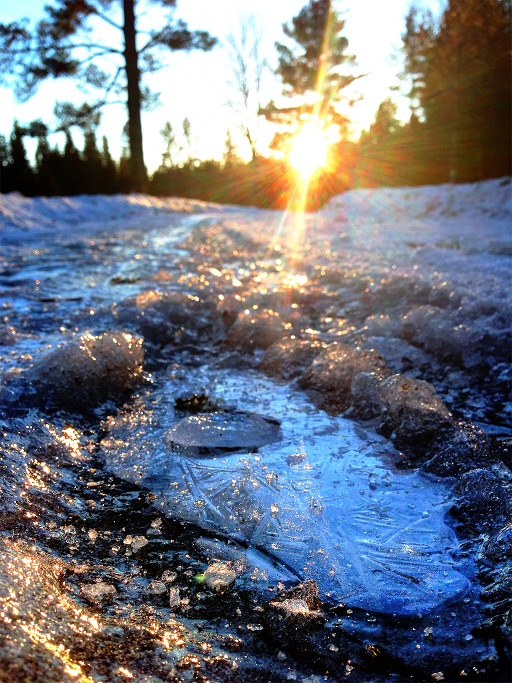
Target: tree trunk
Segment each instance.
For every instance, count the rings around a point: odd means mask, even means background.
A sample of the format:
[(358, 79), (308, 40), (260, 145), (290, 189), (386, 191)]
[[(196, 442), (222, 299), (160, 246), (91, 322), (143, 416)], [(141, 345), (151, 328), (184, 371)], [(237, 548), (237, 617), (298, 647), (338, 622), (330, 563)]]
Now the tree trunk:
[(128, 126), (130, 150), (130, 166), (132, 189), (139, 192), (144, 192), (147, 188), (147, 171), (144, 163), (142, 139), (141, 112), (140, 74), (138, 64), (138, 55), (136, 47), (135, 7), (135, 0), (123, 0), (124, 20), (123, 30), (125, 43), (124, 55), (127, 80), (127, 92)]

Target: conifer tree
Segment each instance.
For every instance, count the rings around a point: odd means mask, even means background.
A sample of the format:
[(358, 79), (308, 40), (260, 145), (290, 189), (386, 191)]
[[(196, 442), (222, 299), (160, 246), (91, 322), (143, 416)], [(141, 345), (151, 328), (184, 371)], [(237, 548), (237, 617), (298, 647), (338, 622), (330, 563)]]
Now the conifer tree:
[(74, 195), (79, 194), (84, 191), (82, 180), (84, 173), (84, 164), (75, 145), (69, 129), (65, 129), (65, 142), (61, 165), (62, 171), (62, 178), (61, 176), (63, 195)]
[(0, 193), (3, 193), (5, 190), (5, 185), (6, 179), (5, 175), (9, 162), (9, 155), (7, 141), (4, 135), (0, 133)]
[(111, 155), (107, 137), (103, 135), (102, 140), (101, 158), (102, 172), (102, 187), (101, 192), (105, 194), (111, 194), (117, 191), (118, 182), (117, 181), (117, 167)]
[(410, 101), (411, 116), (420, 120), (423, 114), (421, 110), (424, 95), (426, 66), (429, 53), (432, 47), (435, 30), (433, 16), (431, 10), (421, 10), (416, 6), (412, 4), (405, 18), (405, 31), (402, 35), (402, 39), (404, 58), (404, 71), (399, 75), (401, 79), (410, 81), (406, 95)]
[[(409, 23), (403, 38), (406, 58), (405, 71), (414, 79), (417, 86), (411, 93), (418, 99), (426, 122), (425, 133), (428, 137), (432, 164), (438, 164), (438, 180), (467, 181), (511, 173), (511, 113), (512, 99), (511, 92), (512, 76), (510, 55), (512, 16), (510, 0), (448, 0), (437, 26), (431, 24), (427, 26), (411, 20), (419, 14), (408, 14)], [(416, 52), (410, 47), (417, 44)]]
[[(45, 6), (45, 15), (33, 32), (28, 29), (28, 19), (0, 25), (0, 82), (16, 82), (18, 96), (23, 99), (30, 97), (45, 78), (75, 77), (100, 94), (93, 103), (77, 108), (67, 104), (68, 121), (74, 117), (77, 121), (89, 118), (107, 102), (125, 93), (128, 118), (130, 153), (129, 162), (133, 188), (142, 191), (147, 181), (142, 142), (141, 107), (150, 96), (150, 90), (142, 84), (143, 73), (151, 73), (162, 67), (161, 54), (166, 50), (210, 50), (217, 42), (205, 31), (190, 31), (182, 20), (174, 21), (172, 15), (177, 0), (148, 0), (170, 12), (165, 18), (159, 18), (157, 29), (154, 22), (145, 32), (140, 30), (137, 22), (142, 13), (136, 10), (143, 5), (137, 0), (122, 0), (121, 22), (117, 16), (118, 2), (114, 0), (54, 0), (54, 4)], [(107, 37), (103, 43), (92, 28), (96, 21), (103, 21), (112, 33), (117, 31), (119, 42)]]
[(82, 158), (84, 165), (84, 186), (82, 191), (85, 193), (94, 194), (103, 192), (102, 185), (103, 174), (102, 161), (102, 157), (97, 145), (96, 135), (93, 129), (85, 130), (84, 137), (84, 148), (82, 154)]
[(31, 124), (29, 130), (30, 134), (38, 139), (35, 157), (35, 191), (37, 195), (50, 196), (62, 194), (61, 175), (61, 167), (62, 157), (58, 150), (50, 148), (48, 137), (48, 129), (46, 125), (40, 121), (36, 121)]
[(9, 163), (7, 169), (6, 191), (18, 191), (27, 196), (33, 194), (33, 172), (28, 161), (23, 138), (26, 132), (16, 120), (10, 138), (10, 142)]
[(293, 103), (288, 107), (278, 107), (272, 102), (260, 111), (268, 120), (278, 123), (290, 124), (295, 127), (307, 118), (320, 121), (322, 126), (326, 128), (331, 124), (341, 128), (347, 123), (347, 118), (340, 114), (336, 106), (342, 98), (342, 90), (361, 76), (348, 75), (341, 72), (341, 68), (355, 66), (355, 57), (347, 53), (348, 41), (342, 34), (345, 22), (333, 8), (330, 0), (310, 0), (309, 4), (302, 9), (290, 22), (283, 25), (283, 32), (288, 40), (288, 44), (276, 43), (278, 54), (278, 67), (276, 72), (283, 84), (283, 95), (291, 99)]

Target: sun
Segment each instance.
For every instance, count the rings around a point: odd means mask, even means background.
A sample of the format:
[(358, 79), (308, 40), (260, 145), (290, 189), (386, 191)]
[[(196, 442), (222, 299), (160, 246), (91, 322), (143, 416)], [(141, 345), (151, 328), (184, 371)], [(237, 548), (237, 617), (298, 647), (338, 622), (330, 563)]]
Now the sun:
[(326, 165), (327, 161), (328, 142), (326, 132), (313, 124), (309, 123), (303, 125), (299, 132), (295, 136), (288, 157), (289, 163), (306, 179), (310, 177), (316, 170)]

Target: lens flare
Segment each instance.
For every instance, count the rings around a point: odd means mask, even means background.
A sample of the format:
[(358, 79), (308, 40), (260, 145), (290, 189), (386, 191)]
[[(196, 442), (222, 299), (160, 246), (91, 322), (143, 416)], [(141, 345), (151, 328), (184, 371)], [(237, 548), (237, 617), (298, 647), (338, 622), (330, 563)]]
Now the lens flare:
[(304, 178), (308, 178), (318, 169), (326, 165), (327, 161), (328, 140), (325, 132), (313, 124), (305, 124), (294, 138), (292, 146), (288, 155), (288, 159), (290, 163)]

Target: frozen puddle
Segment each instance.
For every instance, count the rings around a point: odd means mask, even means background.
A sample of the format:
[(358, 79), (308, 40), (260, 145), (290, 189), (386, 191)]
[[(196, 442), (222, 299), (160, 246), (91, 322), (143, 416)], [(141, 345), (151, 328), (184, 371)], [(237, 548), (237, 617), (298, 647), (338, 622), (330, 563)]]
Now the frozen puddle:
[[(156, 495), (156, 503), (167, 515), (191, 522), (219, 536), (243, 543), (247, 561), (270, 580), (280, 578), (317, 580), (322, 596), (370, 611), (408, 615), (428, 613), (445, 601), (459, 597), (470, 584), (458, 570), (453, 555), (458, 546), (454, 533), (443, 521), (449, 505), (447, 487), (420, 474), (396, 470), (392, 463), (393, 450), (387, 441), (340, 417), (333, 418), (311, 405), (305, 396), (256, 373), (198, 368), (156, 390), (149, 401), (131, 413), (110, 418), (102, 449), (108, 467), (124, 478), (136, 482)], [(203, 391), (217, 404), (229, 406), (231, 411), (190, 416), (174, 408), (175, 399), (188, 391), (190, 395)]]

